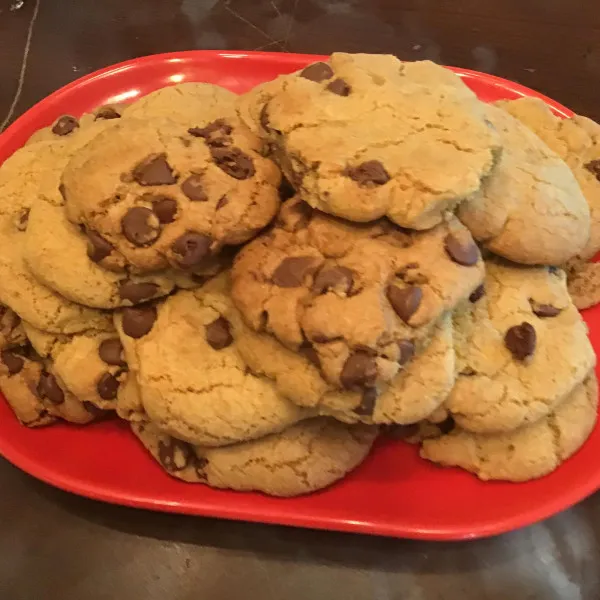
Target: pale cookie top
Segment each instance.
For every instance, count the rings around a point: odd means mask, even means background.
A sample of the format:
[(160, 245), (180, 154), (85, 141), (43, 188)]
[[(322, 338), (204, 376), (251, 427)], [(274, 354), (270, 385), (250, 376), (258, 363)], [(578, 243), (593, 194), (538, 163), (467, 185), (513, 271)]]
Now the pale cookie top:
[(535, 133), (555, 152), (563, 159), (572, 170), (589, 205), (591, 220), (590, 236), (587, 245), (579, 255), (584, 260), (591, 258), (600, 250), (600, 125), (585, 117), (577, 115), (567, 119), (562, 119), (554, 115), (550, 109), (542, 100), (535, 98), (523, 98), (517, 100), (500, 102), (497, 104), (520, 120)]
[(86, 145), (69, 164), (63, 173), (63, 188), (69, 220), (84, 226), (93, 246), (105, 249), (96, 256), (101, 265), (110, 258), (112, 248), (124, 257), (128, 266), (141, 273), (172, 267), (185, 271), (204, 272), (214, 269), (215, 258), (224, 246), (241, 244), (251, 238), (272, 219), (279, 205), (278, 187), (281, 176), (276, 166), (260, 154), (260, 141), (233, 116), (225, 112), (225, 118), (210, 122), (200, 118), (186, 125), (166, 120), (150, 122), (132, 119), (121, 119), (115, 126)]
[[(284, 203), (275, 228), (245, 246), (236, 258), (232, 272), (232, 297), (251, 329), (268, 332), (289, 348), (314, 353), (320, 363), (325, 378), (335, 386), (349, 389), (369, 387), (379, 382), (389, 381), (420, 346), (441, 314), (469, 296), (484, 279), (484, 265), (477, 247), (468, 231), (453, 216), (426, 233), (403, 230), (385, 219), (366, 226), (348, 223), (314, 210), (297, 198)], [(358, 369), (359, 357), (369, 354), (369, 367)], [(370, 371), (369, 376), (359, 374), (366, 369)]]
[(431, 228), (442, 221), (444, 213), (478, 190), (482, 179), (491, 172), (500, 150), (498, 137), (485, 118), (484, 106), (457, 76), (441, 67), (429, 64), (426, 70), (408, 66), (392, 56), (375, 56), (334, 53), (328, 63), (316, 63), (292, 76), (285, 76), (251, 93), (248, 100), (240, 100), (240, 113), (246, 121), (256, 117), (261, 129), (284, 173), (309, 204), (326, 212), (354, 221), (364, 222), (387, 216), (401, 226), (417, 229)]
[(476, 432), (494, 432), (509, 431), (542, 418), (554, 409), (588, 373), (597, 360), (587, 335), (587, 328), (567, 293), (565, 273), (559, 269), (522, 267), (497, 262), (486, 262), (487, 273), (484, 287), (471, 297), (473, 301), (456, 311), (454, 318), (457, 381), (446, 405), (457, 424), (465, 429)]
[(167, 433), (191, 443), (213, 446), (219, 446), (252, 439), (280, 430), (311, 415), (310, 411), (301, 409), (278, 394), (272, 382), (249, 372), (238, 353), (236, 337), (242, 320), (228, 296), (228, 280), (225, 274), (213, 280), (197, 291), (181, 291), (158, 306), (145, 306), (123, 310), (118, 319), (118, 327), (127, 355), (133, 351), (135, 358), (130, 366), (137, 375), (142, 404), (149, 417)]
[(325, 418), (315, 418), (297, 424), (282, 432), (249, 442), (218, 448), (195, 447), (168, 436), (151, 422), (132, 424), (132, 430), (152, 455), (170, 475), (189, 482), (204, 483), (212, 487), (248, 491), (258, 491), (275, 496), (290, 497), (308, 493), (327, 487), (347, 474), (365, 459), (377, 435), (377, 429), (361, 425), (350, 426)]
[(553, 471), (580, 448), (587, 439), (593, 429), (597, 419), (598, 385), (595, 374), (591, 374), (582, 384), (577, 385), (565, 400), (549, 415), (530, 425), (510, 432), (487, 435), (472, 433), (455, 428), (449, 435), (423, 441), (421, 457), (446, 466), (458, 466), (474, 473), (483, 480), (525, 481), (543, 476)]
[(488, 118), (500, 135), (503, 147), (503, 152), (496, 168), (473, 198), (460, 205), (457, 215), (476, 239), (493, 252), (518, 263), (561, 265), (582, 251), (589, 237), (590, 221), (588, 205), (572, 172), (562, 159), (524, 125), (505, 111), (490, 105), (486, 110)]

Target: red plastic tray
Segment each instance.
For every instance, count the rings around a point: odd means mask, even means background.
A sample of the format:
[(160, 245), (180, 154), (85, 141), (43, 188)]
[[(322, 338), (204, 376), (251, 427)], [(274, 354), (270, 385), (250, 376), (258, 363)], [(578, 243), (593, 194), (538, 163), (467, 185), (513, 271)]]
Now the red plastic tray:
[[(580, 501), (600, 487), (600, 428), (596, 429), (584, 447), (554, 473), (540, 480), (519, 484), (484, 482), (459, 469), (442, 469), (418, 458), (417, 449), (401, 442), (381, 441), (366, 462), (346, 479), (326, 491), (295, 499), (275, 499), (258, 494), (218, 491), (199, 485), (189, 485), (171, 478), (147, 455), (123, 422), (111, 421), (80, 428), (64, 424), (33, 431), (19, 425), (4, 401), (0, 403), (0, 453), (12, 463), (37, 478), (68, 491), (102, 501), (155, 510), (306, 527), (435, 540), (465, 539), (495, 535), (539, 521)], [(0, 138), (0, 163), (21, 146), (32, 133), (64, 113), (80, 114), (106, 102), (130, 101), (157, 88), (182, 81), (211, 81), (239, 93), (281, 73), (291, 72), (322, 57), (303, 55), (270, 53), (196, 51), (152, 56), (126, 62), (86, 76), (57, 91), (24, 114)], [(455, 69), (481, 98), (486, 101), (530, 95), (541, 97), (558, 113), (568, 117), (570, 110), (531, 90), (505, 80), (472, 71)], [(600, 348), (600, 307), (585, 312), (594, 348)]]

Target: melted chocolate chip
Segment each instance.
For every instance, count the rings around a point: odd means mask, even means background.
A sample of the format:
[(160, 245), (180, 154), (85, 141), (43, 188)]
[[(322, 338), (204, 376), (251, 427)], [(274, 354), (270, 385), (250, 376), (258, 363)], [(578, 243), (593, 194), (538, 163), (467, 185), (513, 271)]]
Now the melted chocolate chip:
[(300, 72), (300, 76), (311, 81), (318, 83), (329, 79), (333, 77), (334, 73), (330, 65), (324, 62), (317, 62), (306, 67)]
[(378, 395), (377, 389), (373, 387), (365, 389), (362, 395), (361, 403), (354, 410), (355, 413), (360, 416), (371, 416), (373, 415)]
[(157, 217), (152, 210), (146, 207), (137, 206), (130, 209), (128, 211), (122, 219), (121, 223), (123, 232), (127, 240), (139, 247), (149, 245), (156, 241), (161, 234), (160, 223)]
[(399, 365), (404, 365), (410, 361), (413, 357), (415, 352), (415, 346), (413, 342), (409, 340), (401, 340), (398, 343), (399, 356), (398, 361)]
[(131, 174), (132, 178), (139, 184), (143, 186), (166, 185), (176, 184), (177, 178), (174, 174), (173, 170), (167, 161), (166, 153), (161, 154), (151, 154), (135, 166)]
[(469, 297), (469, 301), (473, 303), (474, 303), (481, 299), (485, 294), (485, 289), (484, 284), (481, 284), (473, 291)]
[(80, 127), (79, 122), (75, 117), (68, 115), (64, 115), (58, 119), (52, 128), (52, 133), (59, 136), (65, 136), (70, 134), (74, 131)]
[(344, 388), (354, 390), (372, 386), (377, 376), (377, 366), (375, 358), (366, 352), (358, 351), (351, 354), (344, 364), (340, 378), (341, 383)]
[(2, 350), (0, 353), (0, 358), (2, 362), (7, 368), (10, 375), (15, 375), (21, 371), (25, 363), (24, 358), (8, 350)]
[(340, 78), (333, 81), (326, 86), (327, 90), (337, 95), (345, 97), (350, 95), (351, 90), (351, 86), (344, 80)]
[(511, 327), (506, 333), (504, 340), (506, 346), (515, 359), (523, 361), (534, 354), (536, 346), (536, 332), (533, 326), (529, 322), (524, 322), (519, 325)]
[(95, 115), (95, 120), (109, 120), (121, 118), (121, 114), (114, 108), (110, 106), (106, 106), (99, 108)]
[(250, 178), (255, 174), (255, 170), (252, 158), (237, 147), (225, 148), (219, 148), (211, 147), (211, 154), (216, 165), (227, 174), (236, 179), (243, 180)]
[(312, 289), (313, 293), (318, 294), (323, 294), (332, 290), (344, 294), (350, 294), (354, 283), (354, 275), (352, 270), (342, 266), (333, 267), (322, 269), (317, 275), (313, 284)]
[(458, 264), (464, 266), (471, 266), (476, 264), (479, 259), (479, 251), (477, 246), (473, 240), (471, 239), (464, 241), (454, 234), (447, 234), (444, 240), (444, 246), (447, 253), (452, 260)]
[(191, 174), (181, 185), (181, 189), (185, 196), (192, 201), (204, 202), (208, 200), (208, 197), (204, 191), (203, 186), (202, 177), (197, 174)]
[(217, 147), (223, 147), (229, 144), (231, 141), (229, 137), (232, 132), (232, 127), (223, 119), (219, 119), (202, 128), (196, 127), (188, 130), (188, 133), (195, 137), (200, 137), (204, 139), (207, 145)]
[(150, 332), (157, 318), (157, 312), (155, 307), (151, 305), (144, 305), (139, 307), (128, 307), (123, 309), (122, 318), (122, 327), (125, 334), (135, 339), (140, 338)]
[(530, 298), (529, 300), (533, 313), (537, 316), (541, 318), (549, 318), (557, 316), (561, 313), (561, 309), (548, 304), (539, 303)]
[(366, 187), (370, 187), (384, 185), (390, 180), (390, 176), (381, 162), (376, 160), (371, 160), (362, 163), (354, 167), (347, 167), (343, 173), (358, 183), (359, 186)]
[(172, 244), (171, 248), (175, 256), (176, 261), (181, 268), (186, 269), (195, 267), (201, 264), (210, 254), (210, 247), (212, 242), (211, 238), (203, 234), (196, 232), (187, 232), (181, 236)]
[(420, 287), (414, 286), (400, 288), (394, 285), (390, 285), (387, 289), (386, 294), (389, 301), (392, 307), (396, 313), (404, 322), (408, 323), (413, 314), (418, 310), (422, 299), (422, 291)]
[(156, 284), (148, 282), (138, 282), (124, 281), (119, 286), (119, 295), (122, 300), (128, 300), (135, 304), (136, 304), (154, 297), (159, 290), (159, 286)]
[(46, 372), (42, 372), (37, 387), (37, 395), (42, 399), (47, 399), (52, 403), (58, 405), (63, 403), (65, 399), (64, 393), (54, 376), (50, 373)]
[(207, 325), (206, 324), (205, 330), (206, 340), (211, 347), (216, 350), (220, 350), (231, 345), (233, 341), (233, 337), (231, 331), (231, 326), (228, 320), (221, 316), (214, 321)]
[(596, 159), (598, 160), (593, 160), (585, 164), (584, 166), (589, 172), (593, 174), (598, 181), (600, 181), (600, 159)]
[(98, 394), (102, 399), (107, 400), (113, 400), (116, 398), (120, 383), (118, 379), (112, 374), (107, 372), (103, 374), (100, 378), (97, 383), (97, 390)]
[(161, 440), (158, 443), (158, 457), (159, 461), (166, 470), (170, 472), (177, 472), (186, 468), (193, 460), (194, 454), (189, 444), (171, 437), (168, 442)]
[(272, 278), (272, 282), (279, 287), (286, 288), (292, 288), (301, 287), (304, 283), (306, 277), (312, 274), (316, 268), (317, 261), (314, 257), (306, 256), (300, 256), (298, 257), (287, 257), (280, 263), (273, 273)]
[(113, 246), (99, 234), (97, 232), (90, 230), (86, 230), (85, 234), (87, 238), (87, 255), (93, 262), (98, 263), (111, 254), (113, 250)]
[(123, 358), (123, 347), (121, 341), (117, 338), (111, 338), (102, 341), (99, 347), (99, 355), (102, 361), (109, 365), (120, 366), (126, 366), (126, 363)]
[(175, 219), (178, 207), (176, 200), (173, 199), (166, 196), (158, 196), (152, 199), (152, 209), (161, 224), (165, 224), (172, 223)]

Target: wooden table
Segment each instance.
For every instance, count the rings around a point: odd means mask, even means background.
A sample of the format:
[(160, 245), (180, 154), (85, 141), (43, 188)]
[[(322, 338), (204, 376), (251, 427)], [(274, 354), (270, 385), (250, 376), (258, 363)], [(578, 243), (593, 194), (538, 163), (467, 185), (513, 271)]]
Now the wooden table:
[[(592, 600), (600, 597), (600, 494), (544, 523), (494, 539), (449, 545), (384, 539), (154, 514), (106, 505), (68, 495), (39, 483), (2, 460), (0, 464), (0, 599), (5, 600), (233, 600), (237, 599), (286, 600), (430, 600)], [(536, 88), (579, 112), (600, 120), (600, 9), (593, 0), (51, 0), (0, 0), (0, 124), (5, 124), (58, 87), (108, 64), (152, 53), (199, 48), (260, 49), (327, 54), (334, 50), (394, 53), (404, 59), (432, 59), (442, 63), (486, 71)]]

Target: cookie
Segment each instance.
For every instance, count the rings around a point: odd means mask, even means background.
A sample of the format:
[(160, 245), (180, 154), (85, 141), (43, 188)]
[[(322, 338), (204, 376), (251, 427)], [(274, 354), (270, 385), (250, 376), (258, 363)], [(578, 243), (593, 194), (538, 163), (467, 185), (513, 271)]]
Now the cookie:
[(600, 249), (600, 125), (585, 117), (577, 115), (571, 118), (562, 119), (554, 115), (550, 109), (542, 100), (535, 98), (524, 98), (516, 100), (498, 102), (499, 106), (521, 121), (536, 134), (555, 152), (562, 158), (573, 172), (588, 203), (591, 217), (590, 235), (586, 246), (579, 254), (580, 260), (586, 260), (594, 256)]
[(480, 433), (506, 432), (532, 423), (551, 413), (583, 379), (595, 364), (595, 356), (587, 334), (587, 328), (568, 294), (565, 274), (560, 268), (522, 267), (499, 261), (488, 261), (486, 265), (487, 274), (484, 287), (454, 314), (455, 349), (457, 364), (457, 382), (444, 406), (462, 429)]
[(117, 328), (123, 341), (126, 355), (134, 354), (130, 367), (137, 377), (142, 404), (149, 418), (166, 433), (191, 443), (207, 446), (221, 446), (260, 437), (281, 430), (313, 414), (280, 397), (271, 381), (251, 374), (238, 353), (236, 339), (241, 320), (228, 295), (228, 277), (224, 273), (196, 291), (181, 291), (157, 306), (126, 309), (117, 317)]
[(503, 146), (503, 152), (494, 171), (474, 197), (461, 204), (457, 213), (458, 217), (484, 247), (493, 252), (515, 262), (534, 265), (562, 265), (583, 250), (589, 237), (590, 223), (589, 208), (576, 179), (566, 163), (537, 136), (507, 112), (490, 105), (486, 110), (488, 118), (498, 132)]
[(26, 339), (25, 333), (19, 316), (13, 311), (6, 306), (0, 305), (0, 350), (1, 350), (25, 344)]
[(581, 310), (588, 308), (600, 303), (600, 263), (579, 263), (569, 271), (568, 278), (568, 291), (576, 307)]
[[(445, 222), (426, 232), (405, 231), (385, 219), (366, 226), (348, 223), (314, 210), (296, 197), (284, 203), (276, 227), (244, 247), (236, 258), (232, 272), (232, 294), (234, 301), (250, 327), (256, 331), (269, 333), (288, 348), (314, 354), (327, 381), (338, 388), (349, 389), (369, 387), (391, 380), (413, 354), (418, 354), (428, 338), (432, 327), (442, 314), (470, 295), (483, 282), (484, 266), (479, 251), (470, 234), (454, 217), (449, 216)], [(361, 376), (357, 370), (369, 370)]]
[[(185, 125), (171, 121), (122, 119), (105, 134), (101, 134), (79, 151), (64, 171), (62, 182), (69, 220), (84, 227), (96, 245), (118, 252), (132, 271), (143, 273), (171, 267), (184, 271), (200, 273), (213, 272), (215, 259), (224, 246), (241, 244), (252, 237), (272, 219), (279, 205), (278, 189), (280, 175), (276, 165), (260, 155), (260, 142), (233, 116), (210, 122), (199, 119)], [(97, 257), (102, 266), (110, 254)]]
[(365, 426), (348, 426), (327, 418), (315, 418), (297, 424), (282, 432), (252, 441), (221, 448), (210, 448), (194, 447), (166, 435), (151, 422), (132, 424), (132, 431), (168, 474), (188, 482), (203, 483), (215, 488), (231, 489), (239, 491), (258, 491), (273, 496), (290, 497), (309, 493), (329, 486), (342, 478), (365, 459), (377, 435), (377, 429)]
[[(328, 63), (316, 63), (252, 96), (253, 107), (241, 110), (240, 114), (258, 114), (258, 123), (285, 175), (310, 205), (331, 214), (354, 221), (365, 222), (386, 216), (401, 226), (416, 229), (428, 229), (443, 221), (443, 215), (479, 189), (483, 178), (490, 174), (500, 151), (500, 144), (496, 133), (486, 120), (484, 106), (456, 76), (440, 67), (429, 65), (430, 73), (425, 77), (392, 56), (375, 56), (334, 53)], [(439, 81), (434, 85), (419, 82), (433, 82), (435, 69), (439, 70)]]
[(541, 477), (555, 470), (584, 444), (592, 431), (597, 419), (598, 387), (596, 376), (592, 373), (583, 383), (579, 384), (553, 412), (535, 423), (511, 432), (486, 435), (470, 433), (456, 428), (447, 435), (424, 441), (421, 450), (422, 457), (444, 466), (457, 466), (474, 473), (483, 480), (525, 481)]

